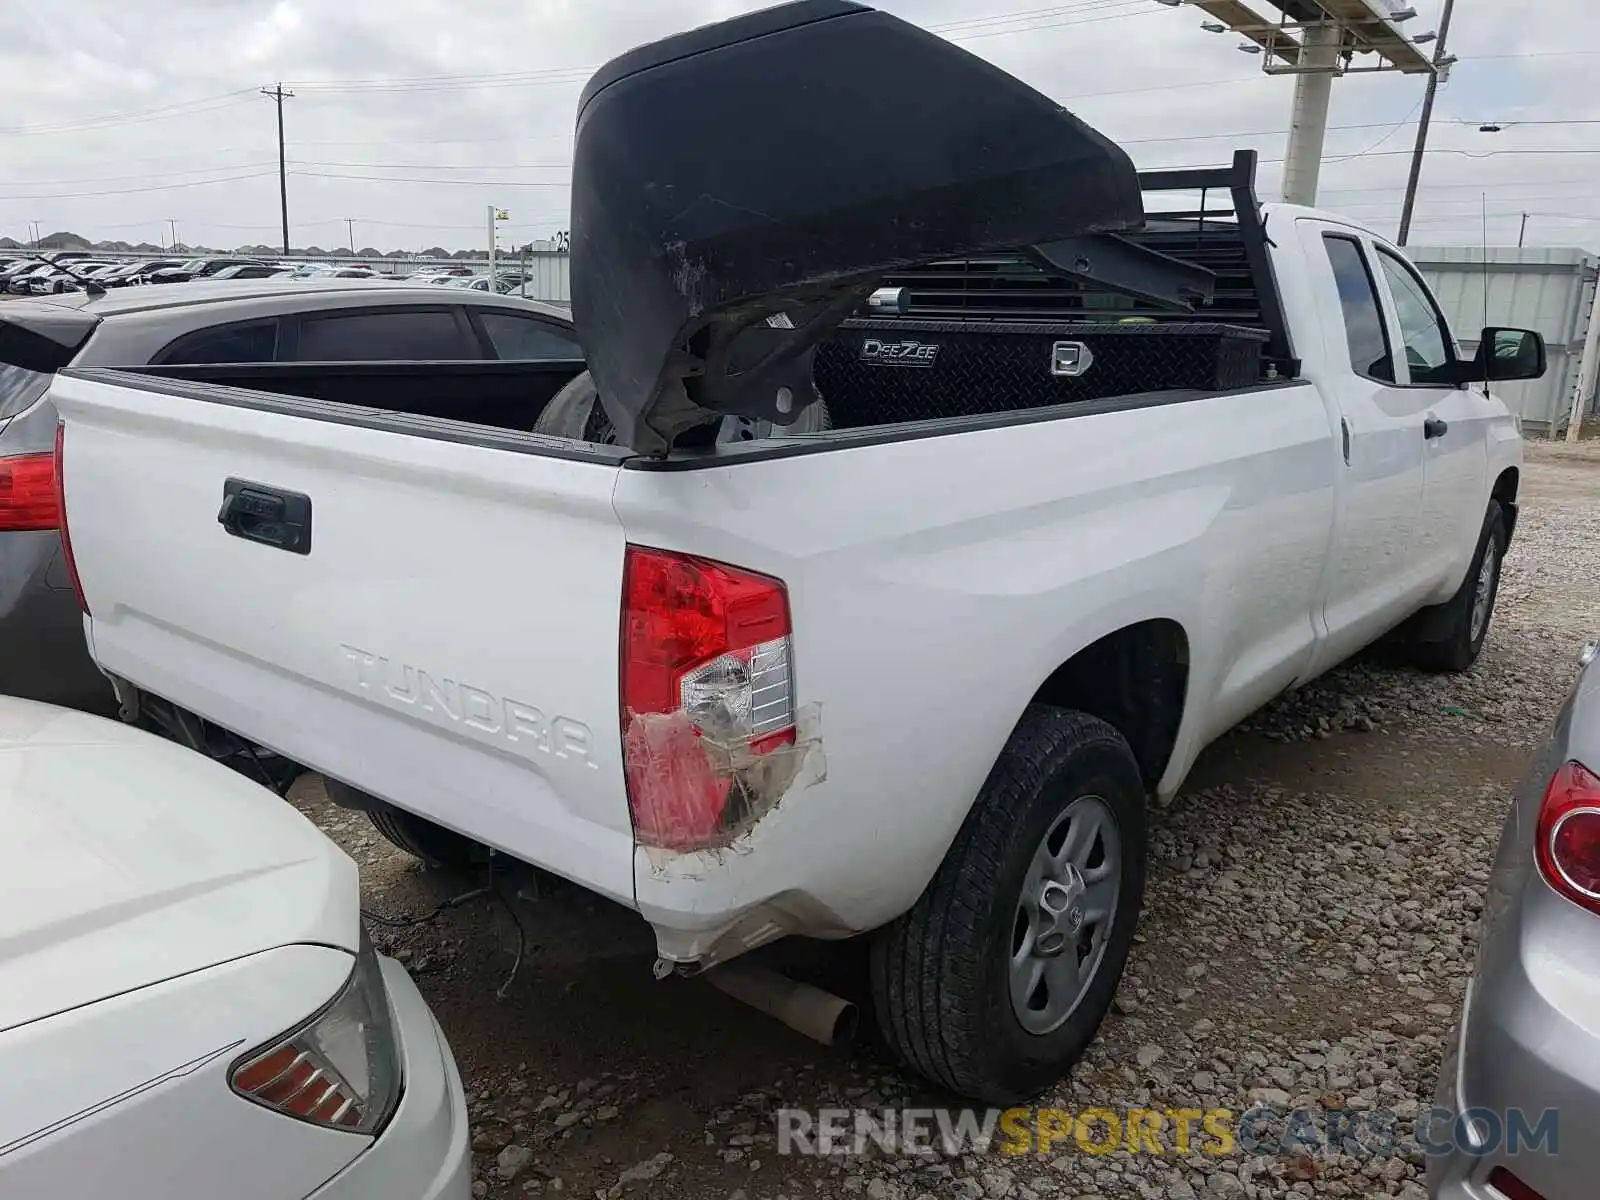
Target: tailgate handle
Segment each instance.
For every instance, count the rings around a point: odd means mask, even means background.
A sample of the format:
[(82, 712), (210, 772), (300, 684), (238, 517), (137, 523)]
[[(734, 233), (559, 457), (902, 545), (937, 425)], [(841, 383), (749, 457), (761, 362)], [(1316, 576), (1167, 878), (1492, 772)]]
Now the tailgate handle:
[(311, 547), (311, 498), (304, 494), (230, 477), (224, 483), (223, 500), (217, 519), (229, 535), (307, 556)]

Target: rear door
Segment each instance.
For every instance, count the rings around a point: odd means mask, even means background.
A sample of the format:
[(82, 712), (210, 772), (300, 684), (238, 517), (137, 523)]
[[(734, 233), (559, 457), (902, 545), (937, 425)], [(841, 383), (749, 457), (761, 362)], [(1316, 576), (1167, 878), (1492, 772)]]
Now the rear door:
[(1357, 230), (1304, 219), (1298, 223), (1325, 340), (1326, 368), (1318, 382), (1338, 403), (1343, 474), (1338, 523), (1326, 575), (1324, 615), (1328, 636), (1310, 668), (1312, 675), (1349, 656), (1414, 610), (1428, 586), (1428, 574), (1410, 555), (1423, 497), (1423, 421), (1432, 396), (1397, 385), (1395, 343), (1369, 240)]
[(61, 461), (70, 543), (89, 612), (91, 649), (104, 669), (328, 776), (626, 902), (632, 902), (632, 835), (621, 769), (617, 680), (623, 534), (611, 502), (622, 451), (438, 420), (179, 380), (80, 368), (59, 374), (51, 392), (65, 423)]

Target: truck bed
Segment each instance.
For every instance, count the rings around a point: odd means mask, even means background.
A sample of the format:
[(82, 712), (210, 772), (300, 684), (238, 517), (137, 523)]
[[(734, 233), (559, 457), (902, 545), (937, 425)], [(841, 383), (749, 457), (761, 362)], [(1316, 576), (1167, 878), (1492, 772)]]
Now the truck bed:
[[(1049, 409), (824, 433), (649, 460), (619, 449), (433, 418), (114, 371), (67, 370), (51, 392), (66, 421), (61, 462), (68, 530), (89, 613), (92, 652), (131, 696), (144, 689), (297, 762), (640, 909), (656, 925), (666, 957), (698, 960), (724, 937), (749, 945), (792, 931), (844, 937), (901, 912), (939, 859), (1009, 728), (1057, 663), (1102, 633), (1173, 612), (1198, 636), (1189, 693), (1206, 726), (1184, 729), (1168, 771), (1180, 778), (1191, 749), (1293, 681), (1315, 642), (1311, 612), (1333, 509), (1334, 454), (1325, 404), (1314, 386), (1283, 383), (1267, 407), (1255, 392), (1155, 393)], [(817, 781), (777, 804), (732, 854), (668, 854), (635, 845), (624, 783), (618, 693), (618, 601), (627, 545), (684, 551), (784, 580), (794, 620), (796, 702), (814, 716), (825, 767)], [(217, 520), (230, 479), (307, 497), (307, 553), (227, 535)], [(891, 831), (861, 792), (888, 788), (917, 814)], [(1251, 659), (1220, 671), (1248, 629)], [(987, 698), (956, 722), (948, 714), (969, 694)], [(1152, 468), (1134, 469), (1127, 448), (1136, 443)]]

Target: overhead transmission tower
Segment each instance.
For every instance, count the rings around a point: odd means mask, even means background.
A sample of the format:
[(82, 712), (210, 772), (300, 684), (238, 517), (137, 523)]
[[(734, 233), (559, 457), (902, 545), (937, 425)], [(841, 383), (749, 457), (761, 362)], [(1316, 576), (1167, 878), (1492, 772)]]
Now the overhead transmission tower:
[(1193, 7), (1213, 18), (1201, 26), (1213, 33), (1236, 33), (1244, 38), (1238, 49), (1261, 57), (1264, 74), (1295, 76), (1295, 91), (1283, 177), (1283, 199), (1291, 204), (1316, 204), (1334, 79), (1344, 75), (1393, 72), (1434, 76), (1448, 67), (1452, 59), (1430, 57), (1420, 46), (1439, 37), (1434, 32), (1408, 36), (1401, 27), (1418, 15), (1404, 0), (1214, 0), (1156, 0), (1167, 7)]

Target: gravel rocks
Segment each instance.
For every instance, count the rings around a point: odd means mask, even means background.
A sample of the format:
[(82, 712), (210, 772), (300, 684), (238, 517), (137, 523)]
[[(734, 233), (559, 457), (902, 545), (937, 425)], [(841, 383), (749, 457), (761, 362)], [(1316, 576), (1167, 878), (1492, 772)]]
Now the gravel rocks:
[(533, 1158), (533, 1150), (520, 1145), (512, 1144), (501, 1150), (496, 1159), (496, 1172), (500, 1179), (507, 1181), (515, 1179)]
[(669, 1152), (661, 1152), (621, 1172), (618, 1178), (619, 1185), (656, 1179), (672, 1164), (675, 1156)]

